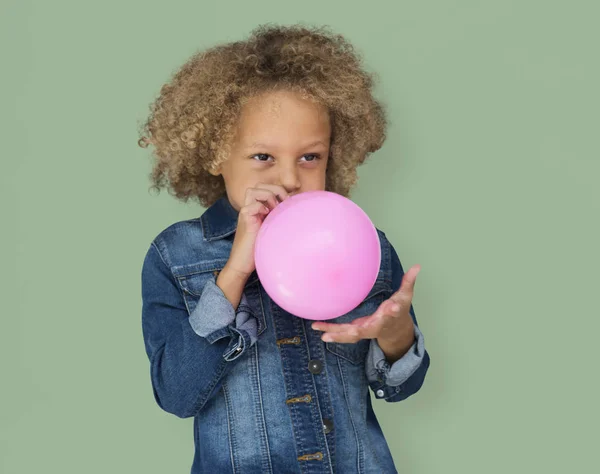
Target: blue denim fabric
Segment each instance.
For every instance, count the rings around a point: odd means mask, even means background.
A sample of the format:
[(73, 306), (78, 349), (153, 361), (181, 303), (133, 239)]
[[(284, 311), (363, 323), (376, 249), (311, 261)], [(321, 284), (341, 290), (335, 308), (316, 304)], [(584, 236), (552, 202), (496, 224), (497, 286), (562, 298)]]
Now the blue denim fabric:
[[(229, 258), (238, 215), (226, 198), (221, 198), (199, 218), (176, 222), (160, 232), (150, 244), (142, 266), (142, 327), (145, 347), (150, 363), (150, 377), (155, 400), (162, 409), (181, 418), (194, 417), (195, 450), (191, 473), (362, 473), (397, 473), (390, 451), (371, 405), (371, 390), (377, 398), (390, 402), (403, 400), (417, 392), (423, 383), (430, 361), (412, 306), (409, 311), (415, 323), (415, 343), (402, 358), (390, 365), (375, 339), (364, 339), (352, 344), (324, 342), (320, 339), (322, 333), (311, 328), (312, 321), (293, 316), (274, 303), (264, 290), (255, 272), (247, 281), (240, 304), (235, 310), (216, 283), (217, 275)], [(373, 289), (356, 309), (329, 322), (348, 322), (371, 313), (400, 286), (404, 272), (397, 254), (382, 231), (378, 231), (382, 253), (381, 269)]]

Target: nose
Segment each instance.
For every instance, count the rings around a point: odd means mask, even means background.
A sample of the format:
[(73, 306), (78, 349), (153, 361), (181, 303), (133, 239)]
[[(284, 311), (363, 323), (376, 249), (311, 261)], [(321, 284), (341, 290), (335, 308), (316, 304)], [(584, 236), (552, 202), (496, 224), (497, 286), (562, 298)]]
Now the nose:
[(284, 187), (288, 193), (293, 193), (297, 191), (301, 188), (301, 183), (299, 173), (297, 168), (294, 164), (293, 166), (287, 166), (281, 169), (279, 179), (280, 177), (280, 185)]

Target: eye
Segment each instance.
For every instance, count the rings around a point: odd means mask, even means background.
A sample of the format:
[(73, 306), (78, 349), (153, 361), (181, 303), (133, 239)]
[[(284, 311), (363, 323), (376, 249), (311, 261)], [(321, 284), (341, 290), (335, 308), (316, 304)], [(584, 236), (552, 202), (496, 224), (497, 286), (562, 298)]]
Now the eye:
[(307, 159), (303, 161), (309, 162), (312, 162), (317, 160), (321, 157), (317, 154), (307, 154), (302, 157)]
[(258, 153), (260, 154), (253, 155), (251, 159), (255, 159), (257, 161), (264, 162), (268, 162), (271, 157), (272, 160), (272, 157), (270, 155), (262, 153)]

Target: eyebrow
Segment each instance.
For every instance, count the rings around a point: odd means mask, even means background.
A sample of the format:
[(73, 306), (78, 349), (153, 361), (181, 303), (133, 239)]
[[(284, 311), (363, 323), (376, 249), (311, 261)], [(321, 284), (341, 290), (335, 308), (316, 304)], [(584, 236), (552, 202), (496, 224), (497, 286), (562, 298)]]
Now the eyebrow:
[[(272, 145), (261, 143), (256, 142), (254, 143), (253, 143), (247, 147), (248, 149), (261, 148), (270, 148), (273, 146)], [(305, 149), (313, 147), (317, 145), (327, 146), (323, 143), (324, 142), (319, 140), (314, 142), (313, 142), (301, 148)]]

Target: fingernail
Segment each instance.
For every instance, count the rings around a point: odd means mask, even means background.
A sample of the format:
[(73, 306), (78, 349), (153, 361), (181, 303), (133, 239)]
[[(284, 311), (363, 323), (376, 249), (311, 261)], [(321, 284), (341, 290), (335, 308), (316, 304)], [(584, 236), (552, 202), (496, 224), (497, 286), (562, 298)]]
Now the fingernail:
[(331, 342), (332, 340), (331, 336), (329, 334), (325, 334), (322, 336), (322, 340), (326, 342)]

